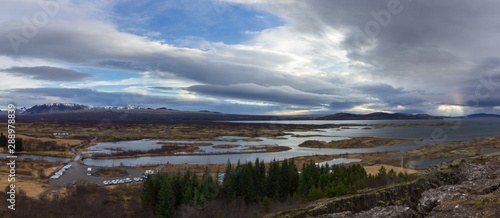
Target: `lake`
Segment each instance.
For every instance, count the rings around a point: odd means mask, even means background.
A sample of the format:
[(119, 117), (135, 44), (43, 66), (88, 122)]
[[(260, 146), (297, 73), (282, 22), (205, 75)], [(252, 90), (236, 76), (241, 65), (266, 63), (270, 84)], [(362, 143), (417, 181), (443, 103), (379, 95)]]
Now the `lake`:
[[(162, 147), (156, 142), (187, 143), (211, 143), (215, 145), (231, 144), (243, 146), (278, 145), (291, 147), (291, 150), (282, 152), (223, 154), (200, 155), (165, 156), (113, 159), (84, 159), (84, 164), (98, 166), (140, 165), (170, 163), (175, 164), (217, 164), (221, 163), (254, 161), (257, 157), (261, 160), (268, 161), (307, 155), (322, 154), (360, 153), (386, 151), (399, 151), (404, 152), (416, 149), (422, 146), (446, 142), (459, 141), (470, 141), (476, 138), (486, 138), (500, 136), (500, 118), (469, 118), (465, 119), (456, 118), (440, 120), (357, 120), (335, 121), (303, 121), (297, 120), (289, 121), (285, 120), (273, 121), (243, 121), (252, 123), (287, 124), (374, 124), (399, 123), (441, 123), (446, 122), (454, 124), (461, 124), (465, 126), (428, 126), (394, 127), (363, 129), (363, 126), (353, 126), (347, 129), (337, 128), (323, 129), (319, 131), (301, 132), (293, 132), (289, 134), (310, 135), (321, 135), (312, 137), (293, 137), (287, 134), (284, 139), (278, 139), (258, 138), (263, 141), (253, 141), (249, 142), (240, 140), (236, 142), (212, 141), (171, 141), (149, 140), (126, 141), (113, 143), (103, 143), (90, 147), (98, 152), (109, 152), (108, 148), (119, 148), (125, 150), (147, 150)], [(412, 139), (423, 139), (423, 141), (409, 142), (393, 145), (370, 148), (335, 149), (323, 149), (298, 147), (299, 144), (306, 140), (319, 140), (326, 141), (347, 139), (351, 137), (370, 137)], [(220, 153), (238, 151), (238, 149), (214, 149), (210, 146), (201, 146), (200, 149), (208, 153), (216, 152)]]

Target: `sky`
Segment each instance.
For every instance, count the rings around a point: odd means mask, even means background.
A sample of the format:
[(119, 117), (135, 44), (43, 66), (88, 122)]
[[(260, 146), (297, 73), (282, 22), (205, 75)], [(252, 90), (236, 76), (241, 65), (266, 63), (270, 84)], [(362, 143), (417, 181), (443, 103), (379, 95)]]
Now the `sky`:
[(475, 113), (500, 113), (500, 12), (500, 2), (492, 0), (476, 1), (449, 0), (437, 1), (387, 0), (383, 1), (359, 0), (350, 1), (330, 0), (133, 0), (3, 0), (0, 11), (0, 109), (5, 109), (10, 102), (22, 108), (45, 103), (73, 103), (96, 106), (115, 106), (164, 107), (181, 110), (208, 110), (226, 113), (284, 115), (387, 112), (457, 116)]

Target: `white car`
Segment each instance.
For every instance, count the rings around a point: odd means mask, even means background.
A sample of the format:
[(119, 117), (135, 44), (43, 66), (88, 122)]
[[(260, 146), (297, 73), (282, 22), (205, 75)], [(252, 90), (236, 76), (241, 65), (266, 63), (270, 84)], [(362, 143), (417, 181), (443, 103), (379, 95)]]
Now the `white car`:
[(108, 181), (103, 181), (104, 186), (105, 185), (108, 185)]

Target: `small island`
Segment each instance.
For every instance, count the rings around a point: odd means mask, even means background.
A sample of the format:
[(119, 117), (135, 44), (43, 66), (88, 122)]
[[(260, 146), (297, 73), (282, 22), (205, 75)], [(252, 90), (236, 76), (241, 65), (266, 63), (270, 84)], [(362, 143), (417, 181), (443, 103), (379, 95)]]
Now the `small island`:
[(305, 141), (299, 145), (299, 147), (318, 148), (366, 148), (397, 144), (412, 141), (418, 141), (413, 139), (389, 139), (385, 138), (363, 137), (357, 137), (349, 139), (336, 141), (333, 140), (329, 142), (314, 140), (309, 140)]

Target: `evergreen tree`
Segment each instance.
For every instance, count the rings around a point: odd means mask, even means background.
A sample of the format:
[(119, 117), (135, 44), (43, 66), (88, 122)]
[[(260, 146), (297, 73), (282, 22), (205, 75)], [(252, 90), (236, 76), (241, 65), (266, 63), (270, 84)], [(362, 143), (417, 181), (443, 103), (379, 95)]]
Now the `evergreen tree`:
[(307, 193), (309, 188), (307, 186), (307, 178), (308, 170), (305, 163), (304, 162), (302, 169), (302, 173), (300, 174), (298, 186), (298, 191), (299, 195), (304, 195), (304, 197)]
[[(191, 171), (187, 171), (184, 175), (182, 180), (183, 188), (183, 195), (182, 204), (189, 205), (193, 205), (193, 193), (194, 195), (193, 189), (195, 189), (197, 187), (194, 185), (196, 181), (196, 176), (195, 174), (190, 172)], [(194, 176), (194, 181), (192, 180), (193, 178), (191, 174), (195, 175)]]
[(158, 200), (157, 193), (159, 192), (160, 186), (160, 177), (159, 175), (155, 175), (153, 176), (149, 176), (145, 181), (143, 185), (143, 190), (141, 198), (142, 200), (142, 206), (144, 210), (150, 209), (156, 207)]
[(391, 169), (390, 171), (389, 169), (388, 176), (391, 178), (395, 178), (397, 176), (395, 171), (393, 170), (395, 169)]
[(258, 218), (258, 214), (256, 210), (254, 210), (252, 214), (252, 217), (250, 218)]
[(280, 190), (280, 167), (278, 162), (274, 159), (273, 160), (269, 165), (268, 176), (266, 181), (267, 183), (266, 189), (267, 191), (266, 192), (268, 196), (274, 196), (277, 191)]
[(259, 199), (263, 197), (266, 193), (265, 191), (266, 187), (266, 172), (265, 163), (259, 161), (259, 158), (257, 158), (254, 167), (254, 179), (253, 177), (254, 183), (254, 188), (255, 186), (257, 196)]
[(291, 176), (290, 182), (290, 186), (291, 186), (289, 190), (289, 194), (291, 193), (292, 195), (297, 191), (299, 182), (299, 175), (298, 170), (295, 164), (294, 159), (291, 159), (289, 162), (289, 164), (290, 168), (289, 168)]
[(23, 142), (21, 138), (16, 138), (15, 141), (15, 150), (16, 152), (23, 151)]
[(380, 170), (379, 168), (379, 173), (377, 175), (378, 178), (381, 178), (387, 175), (387, 171), (385, 167), (383, 166), (381, 166)]
[(231, 163), (228, 161), (222, 185), (222, 191), (225, 198), (229, 200), (230, 199), (234, 196), (235, 196), (235, 173)]
[(398, 174), (398, 178), (399, 177), (403, 179), (403, 181), (407, 182), (405, 181), (410, 181), (409, 177), (406, 171), (403, 175), (403, 172), (401, 172)]
[(0, 134), (0, 146), (2, 147), (6, 147), (7, 145), (8, 140), (6, 136), (2, 134), (4, 133), (3, 132), (1, 133)]
[(184, 197), (185, 183), (183, 183), (180, 172), (176, 173), (178, 174), (173, 175), (170, 179), (171, 186), (173, 190), (174, 203), (174, 207), (178, 208), (177, 207), (183, 203)]
[(172, 190), (172, 185), (168, 178), (164, 178), (161, 182), (160, 187), (158, 194), (158, 204), (156, 208), (156, 213), (161, 215), (165, 217), (172, 217), (175, 211), (174, 210), (174, 205), (175, 201), (174, 194)]
[(280, 199), (283, 200), (288, 194), (290, 192), (291, 186), (290, 181), (291, 183), (291, 172), (289, 169), (288, 160), (286, 159), (282, 161), (280, 172), (279, 182), (279, 186), (280, 184), (278, 191)]
[(200, 206), (203, 208), (207, 205), (210, 200), (217, 198), (219, 192), (218, 185), (210, 174), (210, 172), (207, 167), (205, 170), (204, 174), (202, 177), (202, 181), (199, 187), (200, 195), (198, 206)]
[(316, 188), (315, 184), (314, 186), (313, 184), (312, 186), (308, 193), (308, 197), (307, 197), (309, 201), (313, 201), (319, 199), (323, 197), (323, 194), (321, 190)]
[(216, 216), (216, 218), (223, 218), (223, 214), (221, 210), (219, 210)]
[(240, 184), (242, 188), (242, 192), (241, 195), (246, 203), (249, 203), (254, 202), (258, 199), (256, 197), (257, 193), (255, 189), (254, 180), (254, 176), (252, 170), (252, 164), (250, 161), (246, 166), (242, 166), (241, 169)]
[(263, 201), (262, 199), (261, 210), (262, 212), (266, 213), (270, 211), (270, 202), (267, 196), (264, 196)]

